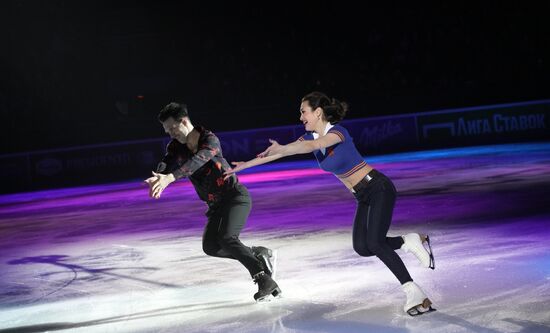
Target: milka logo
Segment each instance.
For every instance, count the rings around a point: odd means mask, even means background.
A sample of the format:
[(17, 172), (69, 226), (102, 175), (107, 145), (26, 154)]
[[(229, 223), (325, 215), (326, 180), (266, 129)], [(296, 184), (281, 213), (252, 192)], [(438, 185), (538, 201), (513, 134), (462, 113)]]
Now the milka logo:
[(365, 127), (362, 132), (360, 137), (360, 141), (361, 145), (368, 146), (378, 146), (378, 144), (393, 136), (397, 135), (403, 131), (401, 125), (402, 124), (395, 124), (391, 121), (387, 121), (381, 125), (370, 127)]

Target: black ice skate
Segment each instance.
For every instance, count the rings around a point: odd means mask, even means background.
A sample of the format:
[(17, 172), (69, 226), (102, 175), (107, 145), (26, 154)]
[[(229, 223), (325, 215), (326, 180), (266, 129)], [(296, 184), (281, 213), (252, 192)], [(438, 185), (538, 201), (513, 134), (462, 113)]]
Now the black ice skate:
[(261, 262), (264, 272), (268, 275), (273, 278), (275, 277), (276, 261), (276, 253), (270, 249), (262, 246), (254, 247), (254, 245), (251, 249), (255, 257)]
[(281, 295), (281, 291), (276, 282), (268, 275), (262, 271), (253, 276), (254, 282), (258, 285), (259, 291), (253, 295), (256, 302), (260, 302), (269, 301), (269, 296), (277, 297)]

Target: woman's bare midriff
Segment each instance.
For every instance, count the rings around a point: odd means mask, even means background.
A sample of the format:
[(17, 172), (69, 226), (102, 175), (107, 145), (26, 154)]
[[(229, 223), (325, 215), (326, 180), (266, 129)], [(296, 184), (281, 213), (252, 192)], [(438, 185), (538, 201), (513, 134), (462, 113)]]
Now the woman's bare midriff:
[(338, 177), (347, 188), (351, 191), (355, 185), (357, 185), (373, 168), (373, 167), (367, 164), (365, 166), (350, 176), (344, 178)]

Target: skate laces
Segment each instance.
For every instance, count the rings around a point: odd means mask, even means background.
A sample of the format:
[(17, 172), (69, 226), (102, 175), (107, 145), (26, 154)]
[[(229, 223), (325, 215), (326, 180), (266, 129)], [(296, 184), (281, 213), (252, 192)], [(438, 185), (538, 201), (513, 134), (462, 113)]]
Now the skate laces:
[[(425, 241), (428, 245), (429, 250), (424, 247), (424, 243), (419, 235), (418, 236), (419, 240), (417, 245), (412, 239), (409, 244), (406, 244), (405, 249), (408, 252), (412, 252), (424, 266), (426, 263), (428, 268), (435, 269), (435, 262), (431, 246), (430, 239), (428, 235), (426, 235), (426, 239)], [(427, 252), (428, 258), (425, 257)], [(430, 261), (426, 262), (426, 258)]]
[(426, 236), (426, 241), (428, 245), (429, 249), (429, 254), (430, 260), (429, 269), (430, 267), (433, 271), (435, 268), (435, 261), (432, 250), (429, 236), (427, 234)]

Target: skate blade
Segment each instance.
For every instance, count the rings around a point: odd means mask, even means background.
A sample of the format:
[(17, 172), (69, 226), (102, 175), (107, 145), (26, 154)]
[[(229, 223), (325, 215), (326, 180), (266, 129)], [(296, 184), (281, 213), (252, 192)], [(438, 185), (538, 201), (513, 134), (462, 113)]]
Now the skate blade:
[(265, 303), (270, 302), (275, 299), (281, 298), (282, 294), (282, 292), (280, 288), (275, 288), (270, 294), (263, 296), (257, 299), (256, 300), (257, 303)]
[(273, 299), (272, 295), (268, 295), (261, 297), (257, 299), (256, 298), (256, 303), (266, 303), (271, 302), (272, 298)]
[(417, 316), (436, 311), (436, 309), (432, 308), (432, 304), (430, 300), (429, 299), (425, 299), (423, 303), (413, 307), (411, 309), (407, 310), (407, 313), (411, 316)]
[(426, 241), (428, 245), (429, 249), (429, 254), (430, 260), (429, 269), (430, 267), (433, 271), (435, 268), (435, 261), (433, 253), (431, 246), (431, 244), (430, 239), (428, 235), (426, 235)]

